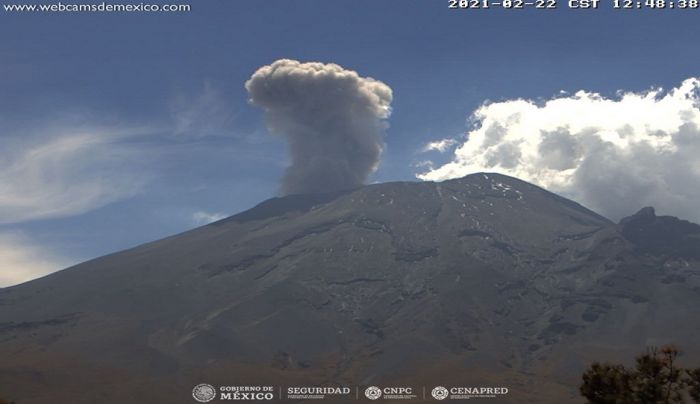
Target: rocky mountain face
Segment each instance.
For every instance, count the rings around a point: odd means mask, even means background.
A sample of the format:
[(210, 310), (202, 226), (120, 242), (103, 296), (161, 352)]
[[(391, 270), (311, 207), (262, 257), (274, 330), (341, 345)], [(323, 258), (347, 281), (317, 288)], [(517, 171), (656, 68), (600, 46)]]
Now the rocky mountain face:
[(194, 384), (300, 386), (318, 385), (507, 386), (510, 394), (493, 401), (554, 403), (582, 401), (576, 392), (582, 370), (593, 360), (628, 363), (647, 346), (674, 343), (683, 349), (682, 361), (700, 366), (700, 226), (670, 217), (657, 217), (650, 207), (616, 224), (582, 206), (515, 178), (492, 174), (478, 174), (440, 183), (385, 183), (334, 194), (300, 195), (271, 199), (246, 212), (185, 233), (97, 259), (22, 285), (0, 290), (0, 396), (23, 403), (190, 403)]

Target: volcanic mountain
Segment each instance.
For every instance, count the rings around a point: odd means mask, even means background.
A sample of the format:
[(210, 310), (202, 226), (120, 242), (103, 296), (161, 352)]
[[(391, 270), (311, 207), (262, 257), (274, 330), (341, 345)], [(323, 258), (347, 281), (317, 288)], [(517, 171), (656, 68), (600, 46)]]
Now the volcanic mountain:
[(0, 290), (0, 397), (26, 403), (191, 403), (193, 385), (205, 382), (213, 385), (336, 386), (415, 386), (418, 391), (436, 386), (506, 386), (510, 393), (488, 402), (582, 402), (577, 393), (581, 373), (592, 360), (627, 362), (648, 346), (675, 343), (685, 351), (681, 360), (697, 366), (700, 360), (700, 226), (674, 218), (657, 216), (649, 207), (617, 224), (571, 201), (519, 180), (496, 174), (477, 174), (439, 183), (384, 183), (336, 193), (273, 198), (241, 214), (168, 238), (102, 257), (27, 283)]

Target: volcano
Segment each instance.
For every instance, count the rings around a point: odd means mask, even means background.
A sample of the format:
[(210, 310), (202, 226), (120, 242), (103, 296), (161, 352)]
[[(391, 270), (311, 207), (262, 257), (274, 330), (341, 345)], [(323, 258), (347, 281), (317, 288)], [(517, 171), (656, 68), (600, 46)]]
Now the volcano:
[(435, 386), (504, 386), (509, 393), (486, 402), (580, 402), (577, 391), (582, 371), (594, 360), (628, 363), (648, 346), (675, 343), (685, 351), (680, 360), (700, 364), (700, 226), (671, 217), (660, 217), (649, 207), (617, 224), (569, 200), (515, 178), (486, 173), (443, 182), (402, 182), (371, 185), (343, 192), (273, 198), (245, 212), (184, 233), (90, 261), (18, 286), (0, 289), (0, 397), (26, 403), (193, 403), (192, 388), (201, 382), (211, 385), (348, 386), (354, 390), (347, 401), (356, 401), (355, 386), (414, 386), (418, 396), (413, 402), (435, 402), (429, 391)]

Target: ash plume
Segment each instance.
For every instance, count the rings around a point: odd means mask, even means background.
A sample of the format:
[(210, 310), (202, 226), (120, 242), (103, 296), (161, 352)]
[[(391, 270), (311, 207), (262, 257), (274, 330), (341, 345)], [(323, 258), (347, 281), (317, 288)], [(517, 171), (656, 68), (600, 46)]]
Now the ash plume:
[(294, 60), (282, 59), (258, 69), (245, 84), (252, 104), (264, 109), (266, 122), (270, 132), (284, 137), (288, 140), (291, 162), (282, 179), (281, 190), (283, 194), (314, 193), (353, 188), (363, 184), (371, 173), (376, 170), (383, 147), (383, 134), (387, 126), (386, 120), (389, 116), (392, 91), (386, 84), (368, 77), (362, 77), (354, 71), (345, 69), (339, 65), (314, 62), (304, 63)]

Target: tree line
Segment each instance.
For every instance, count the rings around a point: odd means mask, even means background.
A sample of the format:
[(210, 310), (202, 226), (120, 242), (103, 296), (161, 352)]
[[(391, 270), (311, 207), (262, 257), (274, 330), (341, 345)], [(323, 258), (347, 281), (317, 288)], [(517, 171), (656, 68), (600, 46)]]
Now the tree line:
[(673, 346), (665, 346), (659, 349), (655, 347), (650, 348), (643, 354), (636, 358), (634, 367), (629, 368), (619, 365), (595, 362), (584, 372), (579, 390), (582, 396), (591, 404), (670, 404), (685, 403), (691, 400), (696, 403), (700, 403), (700, 368), (684, 368), (678, 365), (679, 350)]

